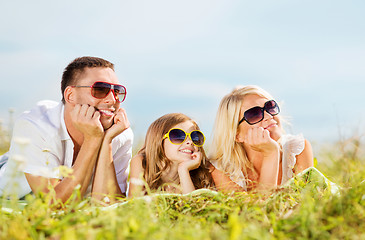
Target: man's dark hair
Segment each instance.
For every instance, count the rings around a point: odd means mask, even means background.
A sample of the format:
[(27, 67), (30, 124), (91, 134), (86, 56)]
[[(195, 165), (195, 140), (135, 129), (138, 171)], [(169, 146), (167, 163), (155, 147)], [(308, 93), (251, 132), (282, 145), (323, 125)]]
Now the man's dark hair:
[(87, 68), (94, 68), (98, 67), (111, 68), (114, 72), (114, 64), (108, 61), (101, 58), (85, 56), (86, 57), (83, 57), (77, 58), (70, 63), (65, 69), (62, 76), (61, 86), (62, 98), (62, 102), (65, 103), (64, 94), (66, 87), (71, 85), (75, 85), (78, 79), (82, 74), (85, 70)]

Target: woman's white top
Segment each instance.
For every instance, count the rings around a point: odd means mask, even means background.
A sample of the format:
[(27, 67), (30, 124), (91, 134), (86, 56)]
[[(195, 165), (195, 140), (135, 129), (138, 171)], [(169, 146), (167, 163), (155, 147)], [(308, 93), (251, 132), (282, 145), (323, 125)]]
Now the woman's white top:
[(281, 184), (283, 184), (288, 180), (293, 177), (293, 169), (296, 163), (296, 156), (303, 152), (303, 151), (305, 147), (305, 140), (302, 134), (297, 135), (293, 135), (287, 134), (288, 135), (283, 135), (279, 140), (279, 142), (282, 147), (282, 175)]
[[(278, 141), (282, 148), (282, 175), (281, 184), (284, 184), (288, 180), (293, 177), (293, 169), (296, 163), (296, 156), (300, 154), (304, 150), (305, 144), (305, 140), (302, 134), (294, 135), (287, 134), (282, 136)], [(247, 191), (246, 181), (243, 173), (240, 171), (237, 177), (230, 176), (230, 179), (241, 187)], [(223, 171), (217, 167), (216, 161), (211, 161), (212, 165), (219, 170)]]

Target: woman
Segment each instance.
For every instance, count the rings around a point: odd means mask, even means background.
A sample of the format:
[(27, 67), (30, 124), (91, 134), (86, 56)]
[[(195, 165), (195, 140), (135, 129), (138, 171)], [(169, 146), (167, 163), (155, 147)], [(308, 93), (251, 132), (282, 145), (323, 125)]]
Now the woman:
[(216, 118), (210, 155), (211, 162), (216, 169), (211, 173), (218, 190), (233, 191), (245, 191), (255, 189), (272, 189), (284, 183), (295, 174), (300, 172), (309, 167), (313, 166), (313, 157), (311, 145), (302, 135), (292, 135), (284, 134), (281, 124), (280, 109), (277, 103), (269, 93), (259, 87), (251, 85), (243, 87), (237, 88), (223, 98), (219, 107)]

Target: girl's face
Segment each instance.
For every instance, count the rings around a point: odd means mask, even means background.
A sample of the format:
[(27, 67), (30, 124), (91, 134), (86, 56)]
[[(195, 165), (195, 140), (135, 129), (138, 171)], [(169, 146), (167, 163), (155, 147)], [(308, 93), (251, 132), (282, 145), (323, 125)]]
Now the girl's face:
[[(163, 144), (165, 154), (168, 159), (174, 163), (180, 163), (193, 160), (193, 154), (200, 151), (198, 147), (194, 145), (190, 137), (186, 137), (185, 141), (181, 144), (178, 145), (176, 144), (171, 143), (169, 139), (165, 137)], [(187, 133), (189, 133), (194, 130), (196, 130), (196, 128), (192, 122), (190, 121), (186, 121), (176, 125), (171, 128), (178, 128), (183, 130)]]
[[(282, 133), (280, 119), (278, 115), (272, 116), (266, 111), (264, 111), (264, 116), (263, 120), (255, 124), (251, 125), (244, 121), (239, 124), (237, 134), (237, 138), (236, 138), (238, 142), (242, 142), (243, 137), (247, 134), (248, 129), (261, 127), (268, 130), (270, 133), (270, 137), (276, 141), (281, 137)], [(256, 106), (263, 107), (267, 101), (272, 100), (253, 94), (251, 94), (244, 97), (240, 113), (240, 119), (242, 119), (244, 115), (244, 112)]]

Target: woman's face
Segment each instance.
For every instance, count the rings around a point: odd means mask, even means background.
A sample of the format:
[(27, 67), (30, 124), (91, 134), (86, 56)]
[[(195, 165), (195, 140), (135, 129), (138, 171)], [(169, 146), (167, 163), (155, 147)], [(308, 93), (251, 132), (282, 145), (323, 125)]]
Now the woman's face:
[[(262, 127), (270, 132), (270, 136), (273, 140), (277, 141), (281, 137), (282, 133), (280, 119), (277, 115), (273, 116), (266, 111), (264, 111), (264, 116), (263, 120), (255, 124), (251, 125), (244, 121), (239, 124), (237, 134), (236, 140), (239, 142), (243, 142), (244, 137), (247, 133), (248, 129)], [(268, 99), (255, 94), (251, 94), (245, 96), (242, 101), (242, 105), (240, 113), (240, 119), (242, 119), (244, 115), (244, 112), (256, 106), (263, 107), (267, 101), (272, 100), (273, 99)]]
[[(174, 163), (178, 163), (178, 164), (185, 161), (189, 161), (193, 160), (193, 154), (200, 151), (198, 147), (194, 145), (190, 137), (186, 137), (185, 141), (182, 143), (177, 145), (170, 142), (169, 138), (164, 139), (163, 145), (165, 154), (168, 159)], [(189, 133), (194, 130), (196, 130), (196, 128), (192, 122), (190, 121), (186, 121), (176, 125), (171, 128), (178, 128), (183, 130), (187, 133)]]

